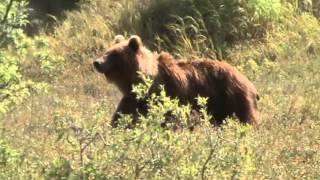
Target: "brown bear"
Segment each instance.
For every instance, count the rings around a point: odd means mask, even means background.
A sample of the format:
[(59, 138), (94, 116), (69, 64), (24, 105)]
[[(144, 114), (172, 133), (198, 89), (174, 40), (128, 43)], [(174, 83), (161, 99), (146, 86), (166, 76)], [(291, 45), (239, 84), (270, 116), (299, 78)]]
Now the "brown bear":
[(98, 72), (103, 73), (108, 80), (114, 83), (122, 91), (123, 96), (112, 119), (112, 127), (118, 126), (119, 113), (133, 115), (133, 123), (136, 123), (139, 113), (146, 114), (148, 109), (145, 101), (138, 101), (132, 92), (132, 86), (141, 82), (141, 81), (136, 71), (140, 71), (155, 80), (150, 91), (157, 91), (159, 84), (163, 84), (166, 92), (169, 97), (178, 98), (181, 104), (190, 103), (195, 110), (198, 110), (196, 99), (197, 96), (208, 97), (207, 107), (208, 111), (213, 117), (212, 124), (221, 124), (225, 118), (234, 114), (242, 123), (247, 123), (255, 125), (259, 124), (257, 104), (258, 97), (257, 92), (253, 84), (242, 74), (233, 67), (227, 63), (215, 60), (196, 60), (192, 61), (176, 60), (169, 53), (161, 52), (160, 54), (149, 51), (143, 44), (139, 36), (132, 36), (129, 40), (125, 40), (123, 36), (117, 36), (114, 44), (107, 50), (103, 56), (94, 61), (93, 65)]

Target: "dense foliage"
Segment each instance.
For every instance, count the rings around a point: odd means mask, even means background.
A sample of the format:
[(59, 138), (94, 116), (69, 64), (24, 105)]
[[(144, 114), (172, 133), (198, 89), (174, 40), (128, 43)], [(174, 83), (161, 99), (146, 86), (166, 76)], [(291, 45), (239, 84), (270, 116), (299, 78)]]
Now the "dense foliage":
[[(0, 56), (0, 60), (1, 64), (0, 69), (0, 90), (1, 92), (0, 97), (1, 101), (0, 106), (0, 117), (4, 113), (8, 111), (9, 106), (25, 96), (25, 84), (22, 79), (20, 72), (18, 71), (19, 63), (18, 57), (15, 57), (8, 52), (4, 51), (5, 49), (12, 48), (18, 51), (22, 50), (24, 48), (20, 46), (20, 40), (23, 35), (22, 28), (27, 22), (25, 13), (26, 7), (26, 2), (22, 1), (18, 3), (14, 3), (8, 1), (0, 4), (1, 23), (0, 28), (0, 49), (1, 47)], [(21, 9), (21, 12), (18, 10)]]
[[(28, 14), (27, 1), (6, 0), (0, 2), (0, 38), (0, 179), (180, 179), (224, 179), (228, 178), (245, 179), (319, 179), (320, 159), (320, 120), (320, 72), (320, 25), (316, 16), (318, 2), (312, 1), (313, 11), (300, 5), (304, 1), (256, 0), (239, 1), (235, 0), (131, 0), (86, 0), (81, 3), (80, 9), (66, 13), (66, 19), (58, 23), (52, 34), (40, 34), (32, 38), (24, 36), (23, 29), (28, 22), (26, 18)], [(121, 96), (117, 89), (96, 73), (92, 67), (92, 59), (99, 56), (110, 43), (115, 35), (120, 33), (126, 35), (139, 34), (148, 47), (154, 50), (166, 50), (178, 57), (183, 57), (191, 60), (195, 57), (207, 57), (223, 59), (234, 65), (249, 77), (257, 87), (261, 98), (259, 102), (262, 124), (258, 129), (238, 124), (233, 118), (221, 127), (212, 127), (208, 122), (209, 115), (205, 109), (206, 97), (198, 97), (198, 103), (203, 107), (199, 117), (193, 117), (190, 106), (180, 106), (178, 100), (168, 98), (164, 91), (158, 96), (151, 96), (148, 102), (151, 107), (149, 115), (140, 117), (142, 123), (135, 129), (129, 130), (124, 128), (131, 120), (129, 116), (123, 116), (121, 121), (122, 127), (115, 129), (110, 128), (110, 118)], [(177, 129), (174, 123), (165, 128), (160, 127), (167, 110), (171, 110), (180, 121), (179, 126), (187, 127), (191, 118), (198, 118), (201, 123), (191, 132), (187, 128)], [(152, 81), (142, 75), (146, 82), (133, 88), (142, 98)]]

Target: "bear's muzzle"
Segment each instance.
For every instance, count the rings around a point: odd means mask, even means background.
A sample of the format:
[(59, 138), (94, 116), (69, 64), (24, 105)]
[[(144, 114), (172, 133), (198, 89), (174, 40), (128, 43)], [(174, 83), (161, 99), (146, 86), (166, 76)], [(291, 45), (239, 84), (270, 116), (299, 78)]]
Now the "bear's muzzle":
[(103, 63), (100, 58), (96, 60), (93, 62), (93, 64), (94, 68), (100, 73), (104, 73)]

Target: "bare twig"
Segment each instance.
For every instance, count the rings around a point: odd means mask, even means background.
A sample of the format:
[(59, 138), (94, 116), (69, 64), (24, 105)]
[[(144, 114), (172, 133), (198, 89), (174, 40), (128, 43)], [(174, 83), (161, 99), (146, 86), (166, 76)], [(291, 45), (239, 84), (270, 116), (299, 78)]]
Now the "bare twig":
[(141, 171), (145, 168), (146, 164), (145, 162), (144, 165), (141, 167), (139, 167), (139, 164), (141, 163), (137, 163), (135, 167), (135, 179), (139, 179)]
[(207, 159), (206, 160), (203, 166), (202, 165), (201, 174), (201, 179), (204, 180), (205, 178), (205, 172), (207, 168), (207, 166), (209, 162), (212, 158), (212, 156), (215, 150), (214, 148), (211, 148)]
[[(210, 151), (208, 156), (205, 162), (202, 167), (201, 172), (201, 179), (203, 180), (205, 179), (205, 175), (207, 168), (208, 163), (209, 163), (212, 158), (213, 154), (215, 151), (219, 141), (221, 138), (221, 137), (218, 133), (218, 137), (216, 138), (218, 138), (214, 145), (213, 145), (211, 141), (210, 145), (211, 143), (210, 147)], [(208, 134), (208, 137), (210, 137), (210, 134)]]
[(105, 147), (109, 147), (110, 146), (106, 141), (102, 135), (102, 134), (98, 132), (97, 134), (100, 138), (101, 139), (103, 144), (104, 144)]

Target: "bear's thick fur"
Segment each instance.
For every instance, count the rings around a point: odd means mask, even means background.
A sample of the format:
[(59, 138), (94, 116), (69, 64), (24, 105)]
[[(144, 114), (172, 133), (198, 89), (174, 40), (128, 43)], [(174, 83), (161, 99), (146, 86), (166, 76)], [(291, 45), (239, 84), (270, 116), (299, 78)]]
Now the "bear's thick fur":
[(133, 115), (133, 123), (135, 123), (138, 117), (138, 113), (146, 114), (148, 109), (146, 103), (142, 101), (138, 101), (132, 91), (132, 86), (141, 82), (136, 71), (140, 71), (154, 79), (154, 83), (151, 88), (151, 91), (157, 91), (159, 84), (163, 84), (166, 92), (171, 97), (178, 98), (182, 104), (190, 103), (196, 111), (198, 108), (196, 100), (196, 96), (209, 97), (207, 106), (208, 112), (213, 115), (212, 124), (221, 124), (226, 117), (235, 114), (238, 119), (243, 123), (249, 123), (255, 125), (259, 124), (257, 104), (258, 95), (254, 85), (242, 74), (229, 64), (220, 61), (212, 60), (179, 61), (173, 58), (169, 53), (163, 52), (159, 54), (151, 52), (143, 46), (141, 39), (137, 36), (132, 36), (129, 40), (125, 40), (122, 36), (117, 36), (115, 42), (106, 52), (103, 56), (93, 62), (94, 66), (97, 71), (104, 74), (109, 81), (115, 83), (122, 93), (123, 97), (118, 106), (112, 120), (112, 126), (116, 127), (118, 123), (119, 113)]

